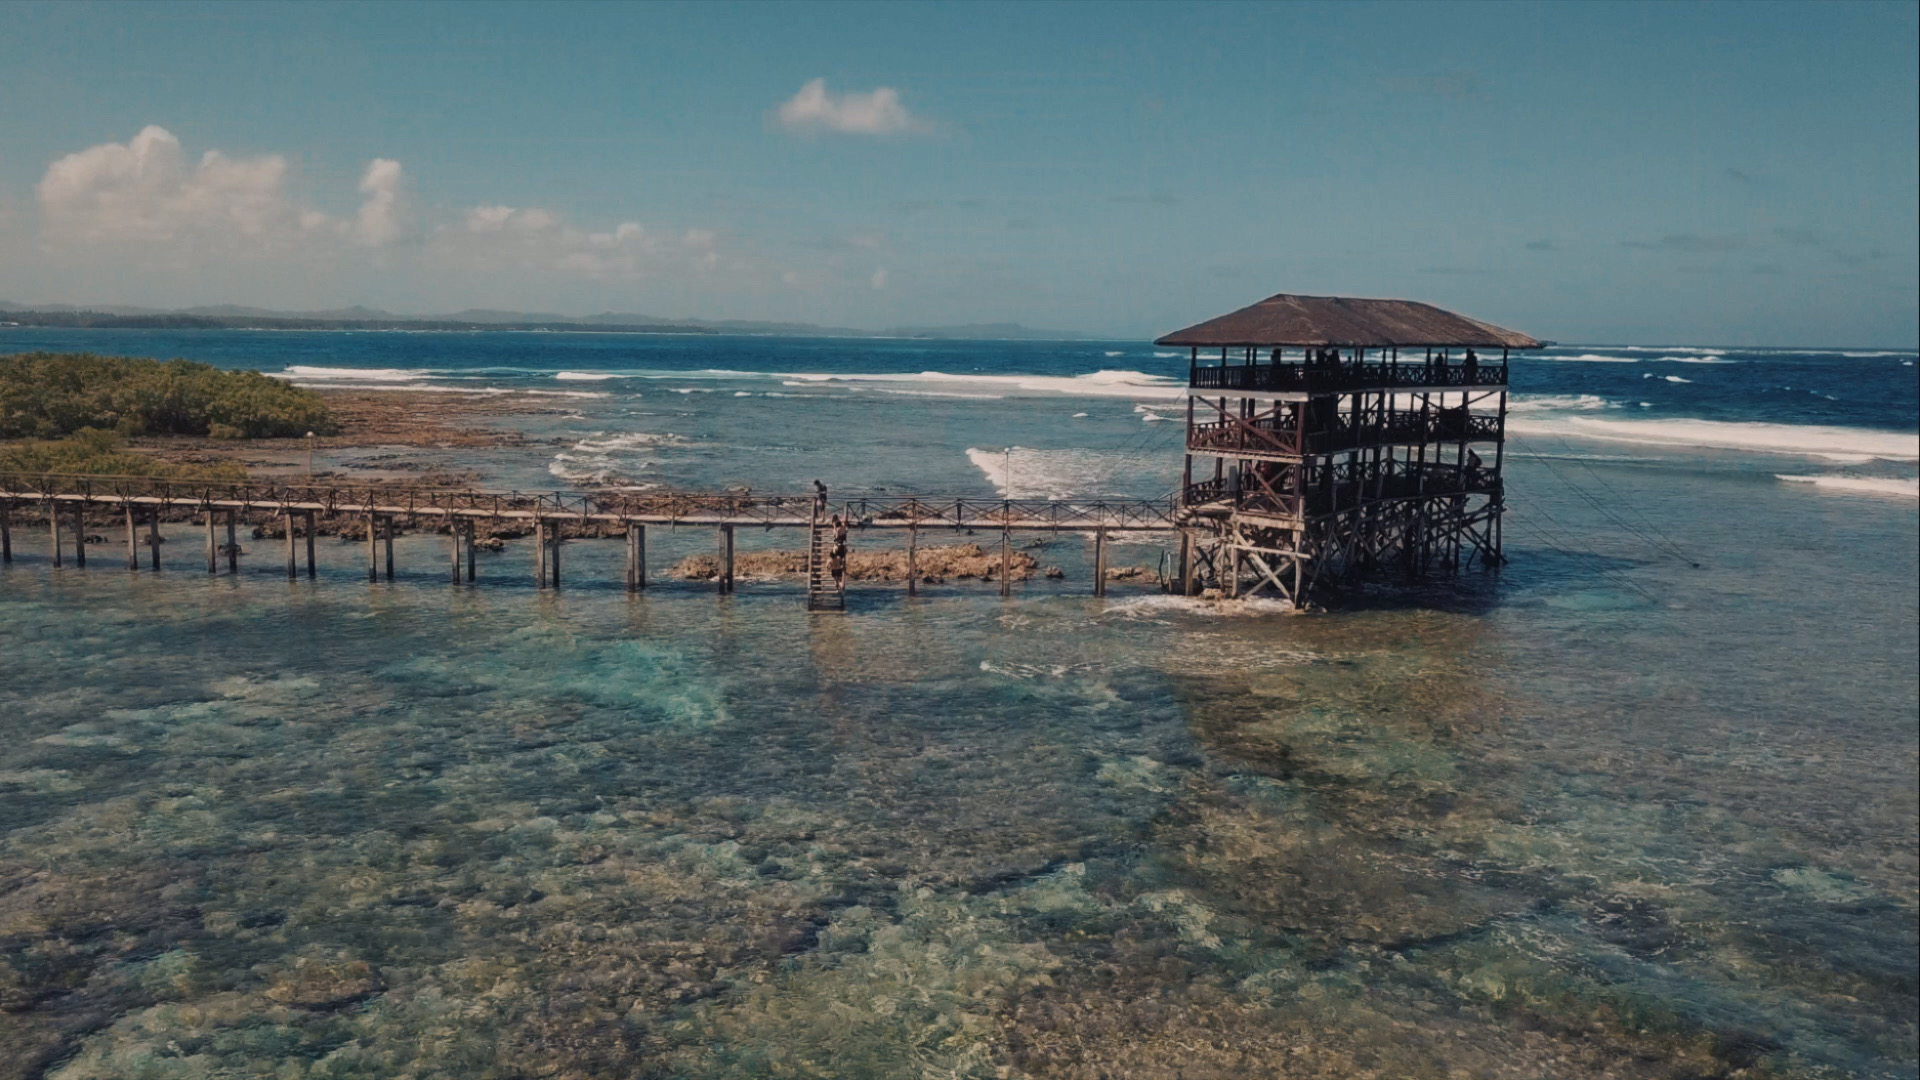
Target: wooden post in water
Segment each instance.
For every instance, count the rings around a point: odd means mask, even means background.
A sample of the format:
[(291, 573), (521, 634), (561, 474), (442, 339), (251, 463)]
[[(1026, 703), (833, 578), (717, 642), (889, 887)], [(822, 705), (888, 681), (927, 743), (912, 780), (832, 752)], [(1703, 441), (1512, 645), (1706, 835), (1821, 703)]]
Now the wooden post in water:
[(157, 571), (161, 569), (160, 545), (162, 540), (159, 528), (161, 508), (155, 505), (151, 510), (148, 522), (148, 535), (147, 542), (150, 549), (150, 564), (152, 570)]
[(367, 539), (368, 577), (370, 582), (376, 582), (378, 578), (377, 535), (377, 516), (370, 510), (367, 514)]
[(734, 569), (735, 565), (734, 552), (734, 527), (730, 523), (720, 526), (721, 565), (719, 579), (719, 591), (721, 595), (730, 595), (734, 590)]
[(310, 510), (303, 513), (303, 518), (306, 564), (307, 576), (311, 579), (316, 577), (315, 541), (316, 525), (315, 513)]
[(462, 582), (461, 538), (462, 540), (461, 523), (448, 512), (447, 523), (450, 546), (451, 570), (451, 582), (456, 585)]
[(1010, 530), (1003, 527), (1001, 540), (1000, 581), (1000, 595), (1004, 598), (1010, 596), (1011, 589), (1010, 578)]
[(216, 527), (216, 511), (210, 505), (206, 509), (206, 541), (207, 573), (216, 574), (218, 570), (218, 545)]
[(383, 520), (383, 527), (382, 531), (385, 566), (385, 578), (390, 581), (394, 579), (394, 564), (393, 541), (395, 528), (393, 515), (386, 515)]
[(548, 553), (547, 528), (544, 519), (535, 519), (534, 532), (536, 552), (536, 577), (537, 587), (543, 590), (548, 587)]
[(1179, 561), (1179, 578), (1181, 582), (1181, 596), (1189, 596), (1193, 594), (1194, 578), (1192, 556), (1192, 536), (1183, 528), (1180, 534)]
[(645, 537), (645, 526), (629, 521), (626, 526), (626, 587), (629, 594), (646, 589)]
[(1094, 595), (1098, 597), (1105, 597), (1107, 585), (1107, 528), (1103, 525), (1097, 528), (1095, 534), (1095, 548), (1094, 571), (1095, 578)]
[(475, 582), (477, 569), (475, 552), (476, 524), (471, 518), (463, 520), (462, 525), (465, 533), (466, 547), (466, 578), (469, 583)]
[(11, 500), (0, 501), (0, 564), (8, 564), (12, 563), (11, 544)]
[(550, 527), (548, 533), (551, 548), (550, 557), (551, 586), (556, 589), (560, 588), (561, 580), (561, 550), (564, 537), (562, 524), (556, 520)]
[(226, 532), (228, 565), (229, 573), (237, 574), (239, 547), (237, 539), (237, 510), (229, 509), (226, 516)]
[(75, 563), (77, 568), (84, 568), (86, 564), (86, 524), (84, 515), (86, 503), (75, 503), (73, 512), (74, 522)]
[(907, 593), (909, 597), (917, 596), (917, 524), (909, 526), (909, 538), (907, 552)]
[(59, 504), (50, 497), (47, 502), (52, 546), (52, 566), (59, 569), (63, 564), (63, 544), (59, 522)]
[(128, 570), (137, 572), (139, 568), (137, 529), (132, 502), (123, 502), (123, 507), (127, 532), (127, 548)]
[(284, 514), (285, 526), (285, 542), (286, 570), (289, 580), (295, 580), (298, 575), (298, 565), (295, 520), (293, 511), (289, 508)]

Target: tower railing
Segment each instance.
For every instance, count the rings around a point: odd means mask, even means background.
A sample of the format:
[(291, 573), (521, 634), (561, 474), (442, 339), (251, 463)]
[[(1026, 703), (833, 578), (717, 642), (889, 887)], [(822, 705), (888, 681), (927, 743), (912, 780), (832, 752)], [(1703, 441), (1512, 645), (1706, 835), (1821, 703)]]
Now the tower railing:
[(1379, 388), (1454, 387), (1497, 387), (1508, 385), (1508, 366), (1497, 362), (1472, 364), (1420, 360), (1408, 362), (1393, 361), (1327, 366), (1293, 363), (1264, 363), (1194, 367), (1191, 371), (1190, 385), (1193, 389), (1264, 392), (1334, 393)]

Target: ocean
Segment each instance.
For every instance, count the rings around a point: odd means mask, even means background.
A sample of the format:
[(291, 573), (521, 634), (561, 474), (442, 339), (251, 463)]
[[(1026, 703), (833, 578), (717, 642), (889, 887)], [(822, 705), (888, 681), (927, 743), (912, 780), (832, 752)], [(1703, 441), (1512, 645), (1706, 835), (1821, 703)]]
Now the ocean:
[[(1022, 584), (1007, 601), (979, 583), (855, 588), (848, 618), (807, 616), (796, 582), (746, 581), (731, 599), (663, 573), (672, 559), (713, 549), (706, 530), (649, 530), (657, 586), (637, 600), (621, 592), (617, 542), (570, 544), (565, 589), (536, 592), (525, 542), (483, 558), (477, 588), (446, 584), (444, 537), (403, 536), (396, 582), (368, 586), (358, 546), (323, 542), (320, 583), (288, 582), (274, 557), (245, 560), (238, 576), (49, 567), (42, 538), (19, 529), (0, 596), (0, 1076), (339, 1077), (1916, 1077), (1920, 1003), (1920, 385), (1912, 351), (1561, 346), (1514, 360), (1506, 569), (1307, 616), (1215, 607), (1124, 584), (1091, 598), (1086, 540), (1034, 536), (1032, 554), (1065, 576)], [(404, 450), (407, 466), (478, 472), (482, 485), (530, 491), (586, 483), (803, 493), (818, 476), (835, 492), (1165, 497), (1178, 482), (1186, 354), (1139, 343), (918, 341), (536, 334), (4, 330), (0, 346), (188, 358), (323, 385), (498, 398), (525, 446)], [(390, 468), (395, 450), (323, 450), (327, 469)], [(1158, 567), (1161, 541), (1129, 536), (1113, 562)], [(741, 535), (742, 546), (794, 546), (793, 536)]]

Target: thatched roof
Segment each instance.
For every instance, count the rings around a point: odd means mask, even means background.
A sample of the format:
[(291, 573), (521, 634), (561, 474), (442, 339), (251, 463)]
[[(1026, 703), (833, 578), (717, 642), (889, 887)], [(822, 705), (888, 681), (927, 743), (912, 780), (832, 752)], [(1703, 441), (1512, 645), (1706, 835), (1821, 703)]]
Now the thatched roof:
[(1528, 349), (1543, 345), (1535, 338), (1415, 301), (1278, 294), (1250, 306), (1164, 336), (1154, 344), (1173, 346), (1342, 346), (1376, 347), (1465, 346)]

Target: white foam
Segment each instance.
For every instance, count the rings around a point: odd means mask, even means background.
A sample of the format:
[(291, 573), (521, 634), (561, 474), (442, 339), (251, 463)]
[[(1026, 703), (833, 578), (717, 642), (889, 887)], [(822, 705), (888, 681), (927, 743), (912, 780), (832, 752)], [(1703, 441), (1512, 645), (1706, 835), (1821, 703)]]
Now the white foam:
[(575, 446), (576, 450), (599, 454), (654, 447), (687, 445), (684, 437), (670, 433), (630, 433), (608, 436), (603, 433), (597, 433), (578, 442)]
[(1522, 359), (1558, 362), (1627, 363), (1639, 363), (1641, 358), (1612, 356), (1600, 354), (1579, 354), (1579, 355), (1523, 357)]
[(1692, 380), (1676, 375), (1668, 375), (1661, 377), (1666, 381), (1673, 383), (1690, 384)]
[(1142, 421), (1150, 423), (1155, 422), (1165, 422), (1175, 419), (1155, 413), (1149, 412), (1141, 416)]
[(1151, 618), (1169, 615), (1189, 615), (1219, 617), (1267, 616), (1291, 613), (1294, 609), (1290, 602), (1282, 599), (1259, 597), (1225, 600), (1211, 600), (1162, 594), (1131, 597), (1108, 604), (1104, 614), (1124, 618)]
[(1110, 358), (1118, 357), (1124, 355), (1124, 351), (1104, 351), (1103, 356)]
[(520, 389), (507, 392), (530, 396), (556, 397), (582, 399), (598, 399), (610, 397), (610, 393), (602, 392), (541, 390), (535, 389)]
[(992, 394), (977, 394), (969, 393), (880, 388), (875, 388), (875, 392), (897, 396), (908, 396), (976, 400), (1001, 400), (1006, 395)]
[(1829, 426), (1717, 421), (1683, 418), (1668, 420), (1613, 420), (1579, 416), (1546, 419), (1510, 421), (1507, 430), (1520, 434), (1571, 436), (1657, 446), (1732, 450), (1820, 457), (1838, 461), (1887, 460), (1920, 460), (1920, 434)]
[(474, 388), (418, 383), (353, 383), (326, 381), (313, 382), (294, 380), (291, 385), (303, 388), (326, 390), (348, 390), (390, 392), (450, 393), (474, 396), (497, 396), (512, 393), (507, 389), (482, 387)]
[(552, 377), (559, 381), (582, 381), (595, 382), (636, 377), (628, 374), (623, 374), (591, 372), (560, 371)]
[(1015, 446), (1011, 450), (970, 448), (966, 452), (969, 461), (981, 472), (1003, 498), (1037, 498), (1064, 499), (1122, 494), (1125, 486), (1115, 481), (1123, 469), (1129, 477), (1152, 476), (1158, 478), (1168, 464), (1145, 454), (1121, 454), (1084, 448), (1040, 449)]
[(1072, 418), (1078, 419), (1079, 418), (1086, 418), (1089, 414), (1085, 412), (1079, 412), (1072, 414)]
[(1816, 488), (1848, 493), (1909, 498), (1920, 498), (1920, 479), (1840, 476), (1815, 476), (1776, 474), (1776, 479), (1787, 482), (1808, 484)]
[(1176, 351), (1155, 351), (1152, 355), (1157, 358), (1174, 358), (1183, 355)]
[(933, 384), (945, 387), (969, 387), (1002, 392), (1087, 397), (1117, 397), (1141, 400), (1176, 400), (1186, 395), (1185, 381), (1128, 370), (1103, 370), (1077, 376), (951, 374), (937, 371), (879, 374), (817, 373), (789, 373), (778, 376), (792, 385), (831, 383)]
[(435, 377), (437, 373), (431, 369), (406, 369), (350, 368), (303, 365), (289, 365), (280, 372), (272, 373), (273, 377), (307, 382), (341, 380), (350, 380), (371, 383), (411, 382)]
[(1622, 351), (1639, 352), (1658, 352), (1668, 354), (1686, 353), (1704, 356), (1723, 356), (1728, 350), (1721, 348), (1715, 348), (1680, 346), (1630, 346), (1619, 346)]
[(1615, 407), (1614, 403), (1598, 395), (1588, 394), (1570, 395), (1517, 395), (1509, 402), (1508, 409), (1510, 413), (1541, 411), (1590, 411)]
[(572, 449), (555, 454), (548, 467), (551, 474), (560, 479), (573, 482), (603, 482), (615, 474), (653, 466), (657, 462), (632, 458), (633, 451), (685, 444), (685, 440), (674, 433), (627, 433), (609, 436), (603, 432), (578, 441)]

